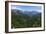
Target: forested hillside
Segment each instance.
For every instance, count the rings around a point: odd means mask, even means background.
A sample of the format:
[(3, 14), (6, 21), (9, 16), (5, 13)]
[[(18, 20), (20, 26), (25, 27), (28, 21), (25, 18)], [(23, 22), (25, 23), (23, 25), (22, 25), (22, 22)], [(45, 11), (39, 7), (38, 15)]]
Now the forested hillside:
[(25, 11), (24, 13), (20, 10), (12, 10), (11, 14), (12, 22), (12, 28), (22, 28), (35, 27), (41, 27), (41, 13), (39, 13), (35, 11), (29, 12), (31, 11)]

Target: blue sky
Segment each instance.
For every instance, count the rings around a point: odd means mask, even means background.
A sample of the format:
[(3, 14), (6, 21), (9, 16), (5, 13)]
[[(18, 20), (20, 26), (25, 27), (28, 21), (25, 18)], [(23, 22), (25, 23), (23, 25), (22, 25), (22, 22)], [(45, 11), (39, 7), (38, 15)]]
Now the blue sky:
[(27, 11), (36, 11), (41, 12), (42, 8), (41, 6), (29, 6), (17, 5), (13, 5), (12, 4), (11, 9), (17, 9)]

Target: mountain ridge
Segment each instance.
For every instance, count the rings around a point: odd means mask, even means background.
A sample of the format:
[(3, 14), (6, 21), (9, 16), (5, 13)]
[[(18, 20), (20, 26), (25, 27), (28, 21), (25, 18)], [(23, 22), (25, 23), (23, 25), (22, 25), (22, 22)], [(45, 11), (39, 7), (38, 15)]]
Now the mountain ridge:
[(34, 15), (41, 14), (39, 12), (35, 11), (24, 11), (16, 9), (14, 9), (10, 11), (14, 12), (12, 13), (19, 14), (28, 15), (31, 16), (29, 15)]

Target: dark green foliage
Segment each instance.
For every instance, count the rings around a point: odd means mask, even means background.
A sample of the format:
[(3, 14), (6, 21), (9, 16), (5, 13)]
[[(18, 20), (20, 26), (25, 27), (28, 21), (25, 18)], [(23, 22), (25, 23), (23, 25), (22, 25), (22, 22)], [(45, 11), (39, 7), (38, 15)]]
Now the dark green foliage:
[(37, 14), (37, 15), (30, 16), (19, 14), (14, 14), (13, 11), (11, 17), (12, 15), (12, 28), (23, 28), (34, 27), (41, 27), (41, 14)]

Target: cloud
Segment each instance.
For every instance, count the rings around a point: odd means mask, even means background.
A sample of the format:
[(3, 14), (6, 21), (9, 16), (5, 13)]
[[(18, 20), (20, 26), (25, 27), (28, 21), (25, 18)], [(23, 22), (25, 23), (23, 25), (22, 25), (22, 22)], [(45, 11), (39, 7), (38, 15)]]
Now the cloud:
[(42, 10), (37, 10), (37, 12), (42, 12)]
[(11, 9), (16, 9), (23, 10), (21, 8), (12, 7)]

